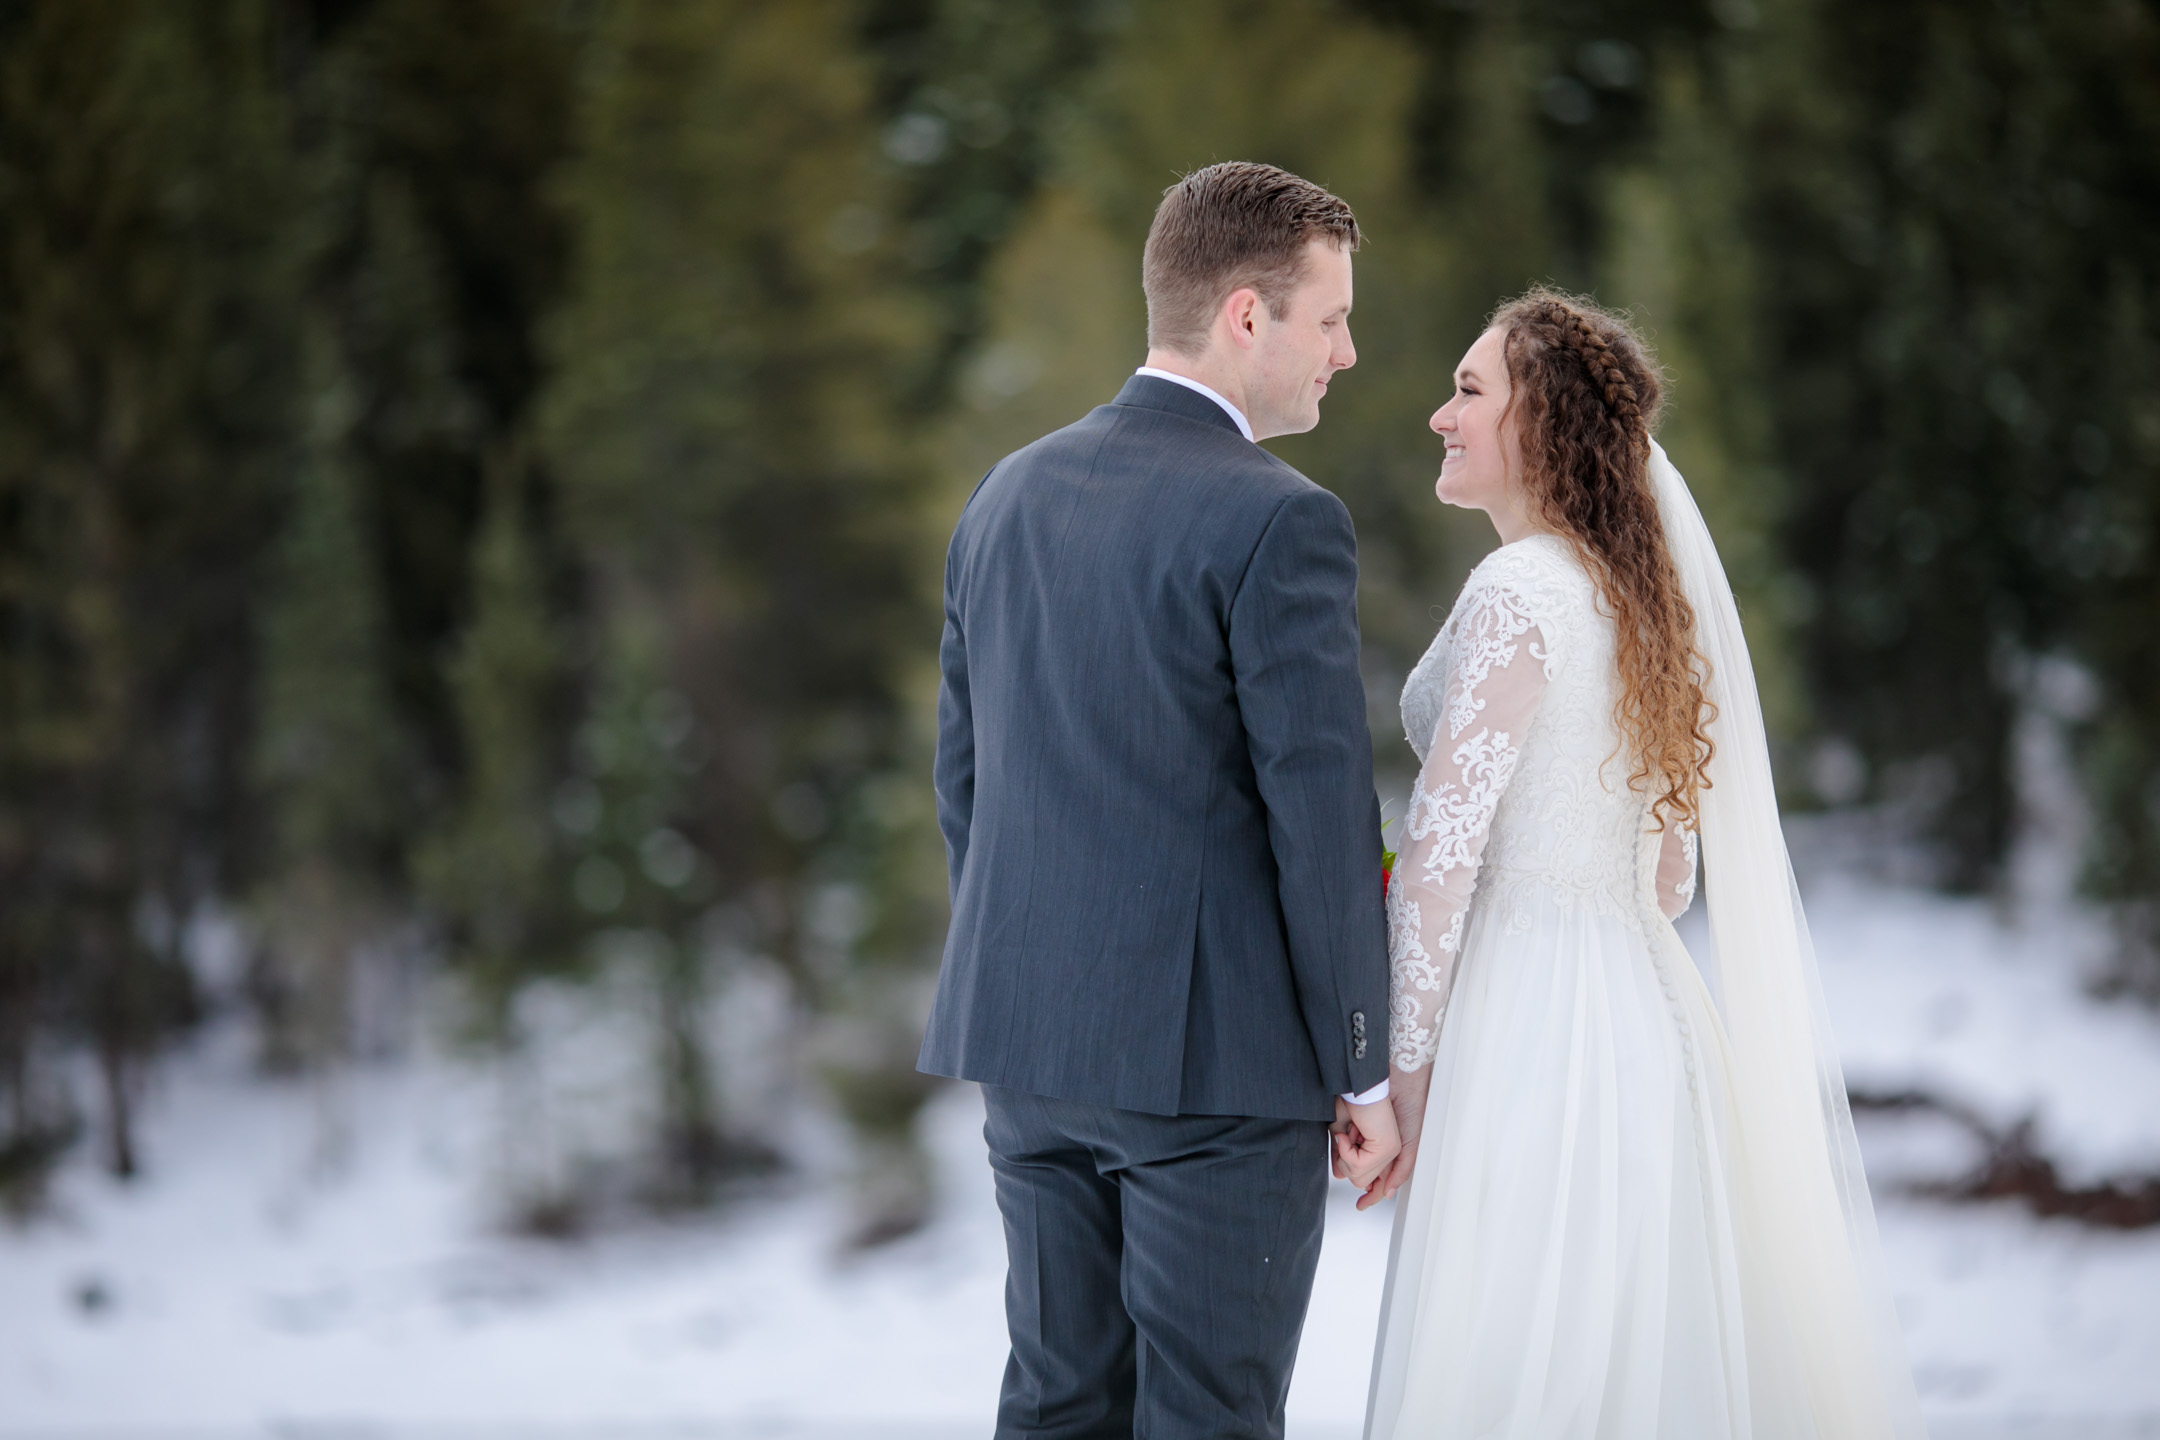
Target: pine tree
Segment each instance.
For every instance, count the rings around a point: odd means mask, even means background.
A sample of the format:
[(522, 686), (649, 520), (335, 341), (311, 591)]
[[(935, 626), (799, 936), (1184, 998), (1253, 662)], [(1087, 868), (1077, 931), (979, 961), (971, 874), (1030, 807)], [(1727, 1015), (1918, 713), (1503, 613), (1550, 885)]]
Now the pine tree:
[(2153, 284), (2154, 78), (2160, 67), (2160, 25), (2138, 8), (1915, 3), (1889, 7), (1795, 0), (1762, 6), (1760, 27), (1734, 35), (1732, 97), (1751, 160), (1750, 221), (1778, 384), (1770, 389), (1775, 437), (1796, 502), (1782, 541), (1811, 586), (1802, 654), (1824, 731), (1848, 740), (1873, 762), (1872, 796), (1922, 811), (1944, 852), (1944, 879), (1963, 887), (1994, 886), (2017, 813), (2009, 747), (2031, 656), (2067, 651), (2099, 669), (2104, 707), (2094, 759), (2104, 894), (2151, 894), (2149, 825), (2130, 796), (2152, 763), (2132, 734), (2151, 666), (2139, 646), (2151, 541), (2152, 446), (2140, 430)]
[(508, 1009), (520, 985), (533, 976), (563, 969), (569, 962), (564, 896), (566, 874), (549, 807), (560, 774), (561, 644), (549, 610), (530, 520), (525, 461), (515, 454), (500, 459), (491, 478), (488, 511), (476, 541), (474, 616), (450, 666), (464, 752), (463, 789), (445, 822), (416, 859), (416, 878), (450, 932), (453, 962), (467, 976), (477, 1001), (483, 1035), (508, 1039)]
[(388, 913), (414, 910), (414, 881), (452, 931), (453, 952), (476, 985), (483, 1032), (496, 1036), (524, 966), (545, 970), (561, 953), (560, 905), (545, 895), (546, 827), (533, 842), (531, 809), (559, 775), (559, 700), (532, 693), (559, 664), (545, 618), (564, 598), (545, 470), (529, 461), (530, 406), (545, 380), (537, 331), (562, 282), (565, 236), (547, 187), (569, 144), (569, 84), (576, 37), (551, 11), (514, 0), (485, 0), (452, 10), (414, 0), (373, 0), (357, 6), (288, 13), (283, 40), (305, 245), (304, 281), (348, 415), (334, 448), (373, 574), (396, 579), (373, 597), (382, 716), (400, 738), (403, 822), (372, 863)]
[(578, 731), (574, 772), (557, 799), (557, 817), (572, 839), (572, 892), (589, 928), (591, 959), (622, 971), (648, 995), (652, 1076), (659, 1130), (651, 1139), (650, 1198), (668, 1207), (702, 1203), (732, 1174), (769, 1165), (769, 1149), (726, 1131), (710, 1048), (711, 966), (695, 920), (717, 895), (712, 864), (684, 834), (692, 787), (712, 747), (684, 695), (670, 684), (669, 634), (652, 597), (618, 576), (608, 609), (609, 628), (586, 716)]
[(122, 1176), (136, 1170), (131, 1097), (159, 1043), (189, 1012), (187, 979), (168, 923), (156, 934), (137, 927), (138, 913), (182, 914), (231, 878), (242, 815), (241, 749), (258, 553), (271, 526), (291, 388), (290, 265), (284, 168), (263, 5), (91, 0), (10, 6), (0, 13), (0, 205), (9, 241), (0, 257), (0, 629), (5, 631), (0, 727), (0, 1036), (0, 1164), (29, 1179), (66, 1129), (64, 1086), (44, 1063), (65, 1043), (88, 1041), (103, 1078), (105, 1161)]
[[(833, 828), (906, 753), (906, 688), (934, 627), (921, 586), (920, 471), (898, 397), (924, 372), (932, 326), (893, 271), (894, 244), (869, 67), (862, 62), (850, 7), (629, 0), (611, 9), (594, 40), (585, 151), (568, 187), (581, 231), (579, 287), (557, 339), (562, 372), (549, 409), (548, 454), (563, 474), (566, 518), (589, 545), (604, 640), (587, 735), (631, 735), (677, 705), (706, 752), (669, 801), (648, 791), (628, 830), (612, 820), (606, 850), (578, 860), (581, 899), (653, 905), (638, 945), (663, 959), (661, 987), (693, 985), (707, 959), (689, 914), (638, 880), (686, 861), (709, 880), (708, 903), (740, 919), (744, 945), (785, 962), (817, 1011), (844, 1009), (862, 934), (890, 934), (895, 915), (828, 946), (814, 920), (836, 885), (864, 896), (862, 838)], [(667, 1002), (655, 1045), (672, 1079), (662, 1152), (690, 1156), (721, 1105), (679, 1026), (697, 1013), (687, 999)], [(624, 638), (651, 626), (651, 669), (633, 685)], [(889, 1084), (921, 1098), (913, 1073), (887, 1066)], [(919, 975), (929, 935), (902, 947)]]
[(899, 171), (888, 218), (869, 205), (846, 212), (837, 238), (843, 246), (873, 246), (884, 223), (900, 229), (909, 286), (926, 296), (934, 336), (912, 388), (912, 404), (940, 409), (951, 400), (960, 358), (981, 340), (988, 313), (983, 274), (1014, 235), (1042, 183), (1058, 163), (1060, 135), (1118, 23), (1118, 6), (1100, 0), (875, 0), (864, 8), (860, 38), (875, 66), (875, 106), (883, 128), (881, 147)]
[(348, 454), (355, 403), (327, 324), (318, 320), (309, 338), (310, 433), (294, 481), (263, 625), (261, 699), (252, 771), (268, 818), (270, 860), (256, 900), (264, 941), (258, 977), (265, 998), (265, 1059), (275, 1067), (320, 1070), (346, 1057), (352, 1040), (351, 990), (360, 953), (383, 940), (397, 916), (399, 837), (409, 817), (409, 758), (385, 682), (382, 593)]
[[(398, 577), (384, 595), (388, 673), (395, 705), (414, 737), (414, 759), (434, 795), (455, 795), (466, 750), (443, 658), (471, 620), (474, 540), (484, 518), (489, 467), (524, 444), (534, 401), (546, 380), (540, 327), (560, 297), (567, 261), (565, 222), (548, 189), (570, 148), (577, 32), (558, 18), (563, 8), (500, 0), (445, 6), (426, 0), (367, 0), (351, 6), (291, 8), (286, 21), (294, 143), (304, 183), (310, 229), (309, 290), (335, 320), (356, 406), (349, 458), (373, 519), (371, 542), (383, 574)], [(554, 555), (544, 469), (530, 476), (542, 555)]]

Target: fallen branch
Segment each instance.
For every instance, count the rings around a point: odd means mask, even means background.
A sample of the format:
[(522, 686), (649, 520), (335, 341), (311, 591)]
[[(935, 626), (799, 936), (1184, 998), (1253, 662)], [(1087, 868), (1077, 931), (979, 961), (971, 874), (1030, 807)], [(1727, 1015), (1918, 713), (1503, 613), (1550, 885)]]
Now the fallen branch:
[(1910, 1193), (1960, 1201), (2016, 1198), (2038, 1215), (2067, 1217), (2097, 1227), (2128, 1230), (2160, 1226), (2160, 1175), (2117, 1176), (2088, 1187), (2064, 1184), (2053, 1162), (2036, 1150), (2033, 1119), (2028, 1116), (2006, 1130), (1997, 1128), (1972, 1108), (1926, 1091), (1913, 1089), (1889, 1092), (1852, 1091), (1849, 1098), (1854, 1110), (1878, 1113), (1929, 1113), (1939, 1115), (1966, 1129), (1980, 1141), (1986, 1158), (1968, 1174), (1955, 1180), (1911, 1185)]

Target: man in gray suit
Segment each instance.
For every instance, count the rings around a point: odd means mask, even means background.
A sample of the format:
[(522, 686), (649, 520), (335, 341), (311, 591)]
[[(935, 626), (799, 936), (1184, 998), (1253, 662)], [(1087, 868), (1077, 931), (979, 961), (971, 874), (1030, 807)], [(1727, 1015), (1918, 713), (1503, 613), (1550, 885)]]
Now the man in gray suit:
[(1329, 380), (1355, 360), (1348, 327), (1357, 224), (1347, 204), (1271, 166), (1235, 163), (1201, 169), (1166, 191), (1145, 247), (1148, 362), (1109, 404), (999, 462), (968, 501), (948, 553), (936, 785), (954, 913), (920, 1068), (980, 1082), (1008, 1254), (1009, 1357), (996, 1429), (999, 1437), (1277, 1436), (1320, 1246), (1331, 1124), (1335, 1173), (1368, 1187), (1399, 1149), (1387, 1088), (1388, 997), (1379, 830), (1358, 654), (1355, 533), (1344, 505), (1254, 442), (1314, 428)]

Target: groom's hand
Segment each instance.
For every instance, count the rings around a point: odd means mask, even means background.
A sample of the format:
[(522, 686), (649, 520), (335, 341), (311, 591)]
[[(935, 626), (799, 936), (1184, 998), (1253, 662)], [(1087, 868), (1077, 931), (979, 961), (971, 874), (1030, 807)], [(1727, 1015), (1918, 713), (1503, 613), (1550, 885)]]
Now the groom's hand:
[(1354, 1105), (1337, 1097), (1337, 1117), (1332, 1136), (1334, 1173), (1368, 1194), (1402, 1148), (1393, 1107), (1387, 1099), (1366, 1105)]

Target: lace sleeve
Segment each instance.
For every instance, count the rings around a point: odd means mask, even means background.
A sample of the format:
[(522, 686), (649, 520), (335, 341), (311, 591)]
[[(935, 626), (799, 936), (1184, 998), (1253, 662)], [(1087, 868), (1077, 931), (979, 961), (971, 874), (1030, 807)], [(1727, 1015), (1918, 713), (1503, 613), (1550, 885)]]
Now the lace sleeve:
[(1662, 834), (1659, 858), (1656, 873), (1656, 898), (1660, 910), (1668, 920), (1675, 920), (1689, 908), (1695, 895), (1698, 851), (1698, 840), (1695, 828), (1689, 822), (1670, 822)]
[(1405, 848), (1397, 863), (1388, 897), (1391, 974), (1390, 1059), (1398, 1069), (1412, 1071), (1432, 1060), (1489, 826), (1515, 766), (1525, 733), (1544, 696), (1553, 660), (1544, 635), (1513, 591), (1495, 590), (1476, 597), (1462, 615), (1439, 718), (1404, 821)]

